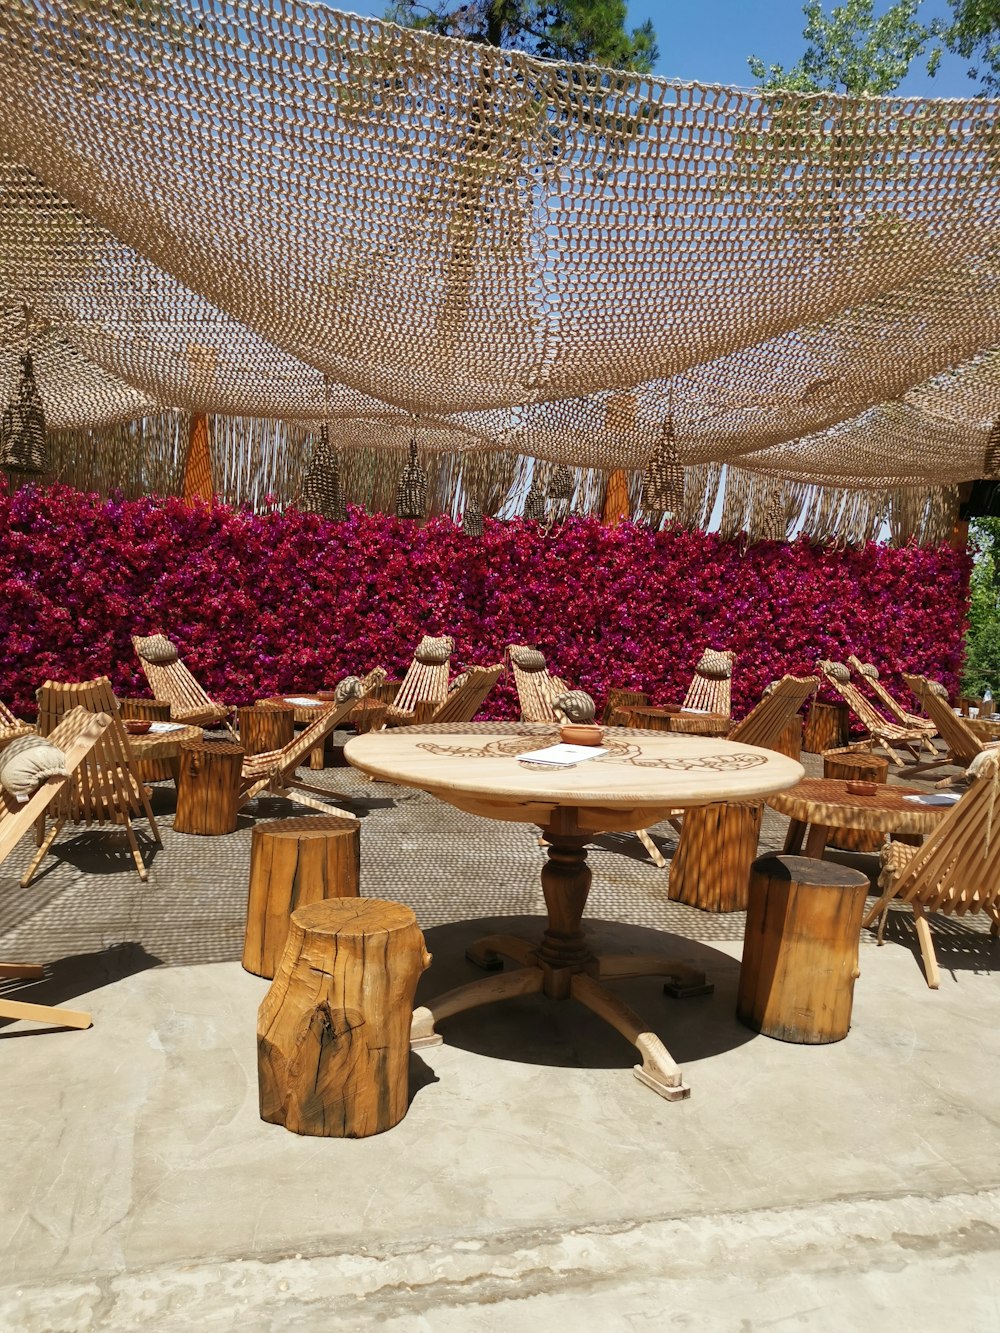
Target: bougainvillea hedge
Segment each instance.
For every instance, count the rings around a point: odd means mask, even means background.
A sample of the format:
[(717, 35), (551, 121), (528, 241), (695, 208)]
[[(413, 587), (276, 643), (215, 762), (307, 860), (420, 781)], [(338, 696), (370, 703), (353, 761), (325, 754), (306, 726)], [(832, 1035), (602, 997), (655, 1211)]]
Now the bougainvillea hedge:
[[(875, 662), (906, 698), (899, 670), (926, 671), (956, 688), (967, 603), (969, 559), (946, 548), (832, 550), (804, 542), (744, 547), (708, 534), (571, 520), (548, 535), (531, 522), (487, 522), (483, 538), (468, 538), (446, 517), (425, 525), (355, 511), (340, 525), (297, 510), (261, 514), (170, 499), (108, 500), (60, 488), (0, 491), (0, 696), (24, 716), (33, 716), (35, 688), (47, 678), (70, 681), (108, 674), (119, 694), (148, 693), (128, 636), (161, 629), (176, 641), (189, 666), (213, 696), (238, 704), (268, 693), (316, 689), (380, 663), (398, 673), (422, 633), (451, 633), (457, 641), (454, 663), (495, 663), (511, 641), (537, 644), (557, 672), (602, 700), (608, 685), (647, 689), (659, 703), (680, 699), (704, 646), (735, 648), (734, 713), (743, 714), (770, 680), (786, 671), (806, 672), (818, 657), (842, 658), (850, 651)], [(503, 678), (486, 711), (492, 716), (516, 716), (511, 682)]]

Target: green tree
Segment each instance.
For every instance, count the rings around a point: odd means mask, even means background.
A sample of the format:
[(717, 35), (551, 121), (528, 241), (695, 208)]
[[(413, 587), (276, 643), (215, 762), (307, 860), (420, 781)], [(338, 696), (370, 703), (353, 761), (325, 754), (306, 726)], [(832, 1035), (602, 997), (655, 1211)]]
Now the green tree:
[(970, 525), (970, 541), (975, 561), (970, 586), (969, 628), (966, 639), (966, 659), (962, 684), (964, 693), (979, 696), (988, 684), (995, 692), (1000, 691), (1000, 517), (975, 519)]
[(396, 0), (385, 17), (399, 24), (508, 49), (520, 50), (547, 59), (577, 62), (594, 62), (613, 68), (649, 73), (658, 58), (655, 32), (650, 20), (630, 32), (626, 28), (626, 0), (470, 0), (468, 4), (455, 5), (452, 0)]
[[(1000, 0), (950, 0), (952, 12), (951, 23), (937, 22), (931, 25), (933, 33), (951, 51), (964, 59), (974, 61), (968, 71), (970, 77), (981, 82), (985, 90), (991, 94), (1000, 93)], [(933, 74), (937, 69), (942, 50), (938, 47), (932, 51), (928, 64), (929, 71)]]
[(821, 0), (808, 0), (804, 6), (806, 50), (796, 64), (787, 69), (777, 64), (766, 65), (757, 55), (747, 59), (751, 72), (762, 88), (803, 92), (838, 91), (856, 95), (881, 95), (893, 91), (904, 78), (913, 60), (925, 50), (931, 34), (916, 16), (922, 0), (898, 0), (885, 13), (875, 17), (873, 0), (848, 0), (825, 15)]

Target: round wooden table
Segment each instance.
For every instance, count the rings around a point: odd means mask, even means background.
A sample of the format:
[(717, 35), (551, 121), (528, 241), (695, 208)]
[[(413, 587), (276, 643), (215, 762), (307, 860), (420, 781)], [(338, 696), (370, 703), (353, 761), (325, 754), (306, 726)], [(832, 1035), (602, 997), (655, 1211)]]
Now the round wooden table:
[(671, 979), (671, 995), (706, 993), (705, 974), (661, 955), (593, 955), (581, 925), (591, 881), (585, 846), (597, 832), (642, 830), (684, 807), (768, 795), (794, 785), (804, 775), (801, 765), (776, 753), (727, 741), (617, 728), (604, 729), (605, 755), (565, 768), (540, 767), (524, 760), (524, 754), (559, 742), (558, 729), (547, 724), (483, 723), (413, 727), (352, 738), (344, 748), (348, 763), (377, 778), (419, 788), (469, 813), (485, 817), (534, 824), (543, 830), (549, 854), (540, 874), (549, 919), (540, 943), (504, 934), (477, 940), (467, 956), (479, 966), (496, 971), (507, 957), (519, 966), (514, 970), (460, 987), (415, 1010), (412, 1033), (415, 1047), (440, 1043), (434, 1023), (457, 1012), (516, 995), (542, 993), (551, 999), (575, 998), (621, 1032), (643, 1056), (635, 1076), (670, 1101), (690, 1094), (678, 1067), (650, 1027), (602, 982), (610, 978), (656, 975)]
[(849, 829), (895, 834), (902, 839), (919, 838), (931, 832), (950, 807), (946, 805), (922, 805), (902, 799), (908, 795), (934, 795), (917, 788), (898, 786), (880, 786), (876, 794), (867, 797), (846, 792), (846, 780), (809, 778), (790, 789), (768, 796), (767, 802), (773, 809), (791, 820), (784, 848), (785, 853), (798, 854), (805, 838), (805, 856), (821, 858), (828, 840), (837, 829)]
[[(128, 742), (138, 761), (164, 761), (175, 783), (178, 778), (181, 746), (185, 743), (202, 740), (204, 733), (200, 726), (153, 722), (153, 728), (159, 726), (177, 728), (161, 731), (153, 730), (143, 735), (128, 735)], [(146, 781), (155, 780), (144, 775)]]
[(629, 711), (629, 726), (636, 728), (680, 734), (719, 737), (727, 737), (732, 725), (730, 717), (724, 714), (683, 710), (675, 711), (652, 706), (633, 706)]

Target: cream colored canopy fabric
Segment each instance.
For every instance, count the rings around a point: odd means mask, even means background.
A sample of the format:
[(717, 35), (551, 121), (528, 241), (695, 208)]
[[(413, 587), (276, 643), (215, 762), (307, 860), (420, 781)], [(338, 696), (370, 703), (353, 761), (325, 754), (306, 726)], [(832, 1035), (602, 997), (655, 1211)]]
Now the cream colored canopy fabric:
[[(640, 468), (659, 439), (670, 402), (681, 459), (688, 467), (728, 461), (767, 478), (870, 488), (951, 483), (982, 475), (987, 431), (1000, 412), (1000, 191), (998, 103), (762, 95), (545, 62), (338, 13), (313, 3), (182, 1), (138, 7), (115, 0), (14, 0), (0, 9), (0, 340), (16, 352), (27, 302), (38, 384), (53, 427), (119, 423), (165, 408), (300, 421), (330, 420), (334, 443), (379, 448), (405, 445), (416, 418), (422, 449), (456, 452), (485, 446), (584, 466)], [(14, 354), (0, 364), (0, 393), (17, 373)]]

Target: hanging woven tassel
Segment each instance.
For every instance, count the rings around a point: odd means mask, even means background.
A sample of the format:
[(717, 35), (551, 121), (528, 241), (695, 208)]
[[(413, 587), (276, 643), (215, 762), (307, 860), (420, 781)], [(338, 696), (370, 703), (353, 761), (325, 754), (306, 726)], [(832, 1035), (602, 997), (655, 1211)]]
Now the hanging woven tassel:
[(681, 509), (684, 499), (684, 469), (680, 461), (674, 434), (672, 417), (668, 416), (663, 428), (661, 438), (649, 459), (643, 474), (643, 504), (646, 509), (676, 513)]
[(396, 511), (398, 517), (410, 519), (424, 519), (426, 511), (428, 480), (427, 475), (418, 460), (416, 438), (414, 434), (409, 446), (409, 459), (402, 472), (398, 487)]
[(0, 421), (0, 466), (11, 471), (33, 474), (43, 474), (49, 470), (49, 462), (44, 413), (34, 376), (31, 354), (26, 350), (21, 356), (19, 380), (12, 397)]
[(770, 541), (783, 542), (787, 539), (788, 516), (783, 487), (779, 486), (770, 490), (763, 502), (757, 526), (756, 541)]
[(1000, 480), (1000, 419), (992, 424), (987, 440), (984, 468), (984, 479)]
[(484, 522), (482, 510), (478, 504), (472, 499), (467, 499), (463, 515), (463, 532), (470, 537), (482, 537), (484, 530)]
[(561, 465), (555, 469), (550, 478), (548, 490), (548, 498), (555, 500), (572, 500), (575, 488), (574, 477), (569, 468), (564, 465)]
[(546, 496), (537, 485), (532, 485), (525, 500), (523, 515), (524, 519), (543, 523), (546, 518)]

